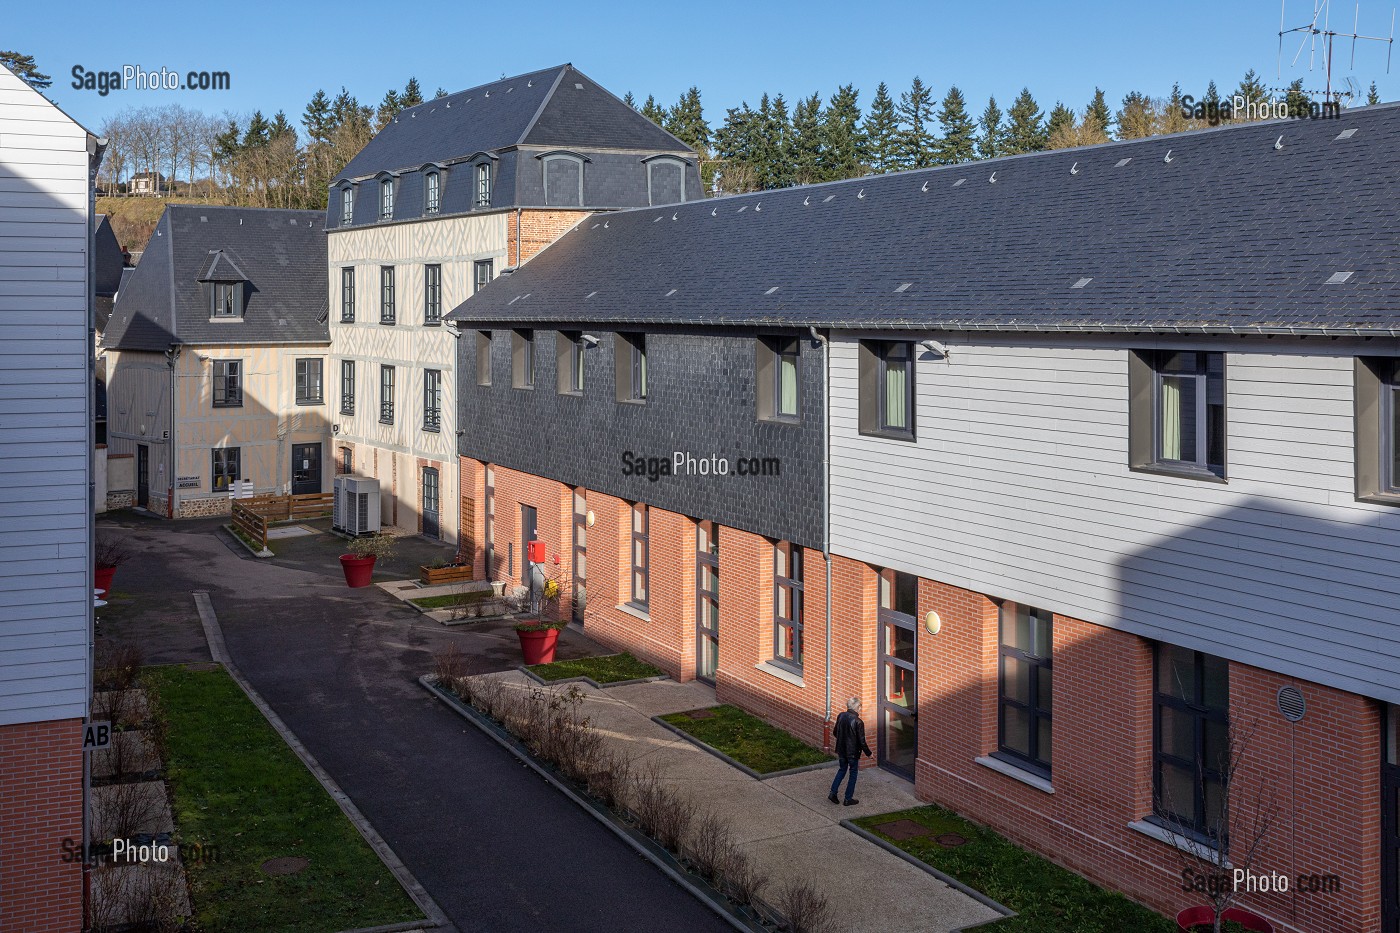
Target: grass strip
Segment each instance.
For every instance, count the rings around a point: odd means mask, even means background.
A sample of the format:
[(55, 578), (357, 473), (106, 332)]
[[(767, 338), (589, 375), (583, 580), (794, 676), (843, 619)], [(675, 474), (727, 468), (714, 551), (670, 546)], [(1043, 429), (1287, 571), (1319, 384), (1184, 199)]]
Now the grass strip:
[(794, 736), (734, 706), (722, 705), (705, 710), (713, 716), (697, 719), (691, 717), (692, 710), (663, 716), (664, 721), (700, 741), (718, 750), (760, 774), (765, 774), (829, 761), (832, 757), (807, 745)]
[(552, 681), (582, 676), (590, 678), (598, 684), (604, 684), (662, 676), (663, 671), (625, 652), (619, 654), (558, 661), (547, 664), (532, 665), (528, 669), (543, 680)]
[(460, 593), (451, 593), (410, 599), (410, 602), (424, 609), (440, 609), (472, 606), (493, 598), (494, 594), (489, 590), (483, 590)]

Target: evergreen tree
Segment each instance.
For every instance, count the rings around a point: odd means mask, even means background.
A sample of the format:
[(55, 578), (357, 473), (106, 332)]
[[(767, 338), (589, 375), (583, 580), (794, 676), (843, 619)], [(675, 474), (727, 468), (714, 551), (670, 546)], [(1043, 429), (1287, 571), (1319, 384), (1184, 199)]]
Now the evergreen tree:
[(902, 93), (898, 110), (899, 117), (902, 124), (898, 134), (898, 166), (908, 168), (923, 168), (935, 164), (937, 141), (929, 128), (934, 119), (934, 111), (931, 90), (915, 75), (909, 91)]
[(994, 158), (1003, 154), (1006, 148), (1007, 129), (1003, 124), (1003, 115), (994, 97), (991, 96), (979, 122), (981, 132), (977, 140), (977, 154), (980, 159)]
[(659, 126), (664, 125), (666, 116), (665, 110), (657, 103), (653, 95), (649, 95), (646, 101), (640, 109), (640, 112)]
[(935, 159), (938, 164), (956, 164), (973, 160), (976, 156), (976, 126), (967, 114), (965, 98), (959, 88), (953, 85), (944, 97), (937, 115), (942, 132), (941, 136), (934, 144)]
[[(1252, 104), (1256, 105), (1267, 100), (1269, 96), (1268, 92), (1259, 75), (1251, 68), (1246, 72), (1232, 97), (1239, 98), (1248, 106)], [(1241, 115), (1238, 119), (1245, 119), (1246, 115)]]
[(1174, 83), (1169, 97), (1159, 116), (1159, 132), (1167, 134), (1182, 132), (1189, 128), (1189, 124), (1182, 110), (1183, 104), (1183, 95), (1179, 83)]
[(1376, 82), (1373, 80), (1370, 84), (1367, 95), (1366, 103), (1370, 106), (1381, 102)]
[(702, 156), (709, 151), (711, 131), (704, 118), (699, 89), (693, 85), (669, 111), (666, 116), (664, 125), (667, 130)]
[(439, 99), (448, 95), (449, 92), (444, 88), (438, 87), (435, 92), (434, 99)]
[(1058, 133), (1062, 135), (1067, 131), (1072, 131), (1075, 127), (1075, 117), (1073, 112), (1061, 102), (1057, 101), (1048, 118), (1045, 129), (1048, 147), (1050, 138)]
[(318, 89), (304, 111), (302, 118), (302, 123), (306, 130), (310, 141), (314, 144), (323, 144), (328, 142), (333, 128), (330, 101), (324, 91)]
[(1203, 100), (1207, 105), (1209, 110), (1213, 104), (1217, 106), (1220, 102), (1220, 95), (1215, 81), (1211, 80), (1208, 84)]
[(1139, 139), (1153, 135), (1157, 125), (1157, 115), (1154, 103), (1147, 95), (1133, 90), (1124, 96), (1122, 107), (1117, 114), (1118, 139)]
[(270, 141), (289, 135), (295, 140), (296, 134), (295, 129), (287, 119), (284, 112), (279, 110), (274, 116), (273, 120), (268, 125), (267, 136)]
[(6, 67), (18, 77), (32, 88), (39, 91), (45, 90), (53, 84), (50, 76), (39, 71), (32, 55), (23, 54), (17, 51), (0, 51), (0, 64)]
[(1043, 114), (1028, 88), (1023, 88), (1008, 112), (1009, 122), (1006, 135), (1005, 152), (1009, 154), (1016, 154), (1043, 150), (1046, 146), (1047, 131), (1043, 121)]
[(1304, 116), (1310, 113), (1312, 104), (1303, 87), (1303, 80), (1300, 76), (1288, 86), (1285, 98), (1285, 105), (1288, 115), (1292, 117)]
[(629, 90), (623, 97), (623, 102), (636, 111), (637, 107), (633, 93)]
[(254, 112), (243, 132), (243, 137), (239, 146), (240, 152), (259, 148), (266, 145), (269, 140), (271, 127), (259, 110)]
[(770, 101), (766, 93), (761, 101), (760, 114), (763, 130), (759, 145), (759, 156), (757, 164), (762, 182), (760, 186), (765, 189), (788, 187), (794, 184), (792, 127), (787, 104), (781, 93)]
[(864, 130), (866, 141), (866, 153), (870, 167), (873, 171), (883, 173), (897, 168), (899, 164), (899, 123), (894, 103), (889, 94), (887, 86), (882, 82), (878, 87), (870, 109), (865, 119)]
[(821, 174), (822, 170), (823, 126), (820, 95), (814, 93), (811, 97), (801, 100), (793, 110), (791, 147), (793, 179), (796, 184), (809, 184), (822, 180)]
[(417, 105), (423, 103), (423, 98), (420, 86), (415, 77), (410, 77), (403, 92), (399, 96), (399, 102), (403, 110)]
[(858, 103), (858, 91), (850, 84), (838, 88), (832, 96), (824, 113), (821, 128), (822, 135), (819, 180), (837, 180), (855, 177), (862, 172), (864, 160), (864, 136), (860, 127), (861, 113)]
[(230, 119), (224, 130), (216, 136), (214, 144), (214, 155), (217, 162), (226, 163), (233, 159), (240, 151), (242, 145), (240, 128), (235, 120)]
[(391, 89), (386, 94), (375, 113), (375, 128), (376, 132), (388, 125), (403, 108), (396, 90)]
[(1109, 137), (1112, 120), (1112, 114), (1106, 102), (1104, 92), (1096, 87), (1094, 95), (1086, 108), (1084, 120), (1084, 128), (1090, 141), (1106, 141)]
[(758, 115), (745, 101), (740, 107), (728, 109), (724, 122), (715, 133), (716, 157), (722, 161), (719, 182), (724, 192), (732, 194), (755, 190), (758, 186), (754, 162), (756, 154), (756, 141), (761, 131)]

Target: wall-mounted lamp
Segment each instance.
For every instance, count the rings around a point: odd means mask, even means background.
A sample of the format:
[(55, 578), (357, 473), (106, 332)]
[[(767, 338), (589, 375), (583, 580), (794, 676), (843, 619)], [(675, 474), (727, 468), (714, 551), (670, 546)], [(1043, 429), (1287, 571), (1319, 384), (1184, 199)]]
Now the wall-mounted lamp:
[(595, 348), (600, 342), (598, 337), (594, 335), (585, 333), (580, 336), (580, 340), (585, 348)]
[(941, 630), (941, 619), (938, 613), (934, 611), (929, 611), (925, 617), (924, 626), (927, 632), (931, 635), (937, 635)]
[(592, 528), (596, 522), (596, 516), (594, 511), (590, 510), (586, 514), (586, 526)]
[(920, 347), (941, 357), (947, 359), (950, 355), (947, 346), (938, 340), (931, 339), (927, 339), (919, 342)]

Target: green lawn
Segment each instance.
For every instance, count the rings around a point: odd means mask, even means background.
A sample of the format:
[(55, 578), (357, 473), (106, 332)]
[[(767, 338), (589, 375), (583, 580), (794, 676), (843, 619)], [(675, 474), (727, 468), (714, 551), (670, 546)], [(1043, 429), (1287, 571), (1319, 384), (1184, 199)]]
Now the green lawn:
[(490, 590), (480, 590), (461, 593), (451, 593), (411, 599), (410, 602), (424, 609), (440, 609), (471, 606), (494, 597)]
[(805, 744), (795, 737), (733, 706), (723, 705), (707, 709), (713, 717), (694, 719), (687, 711), (661, 717), (664, 721), (702, 742), (716, 749), (761, 774), (765, 774), (829, 761), (832, 757)]
[[(241, 933), (257, 929), (322, 933), (412, 920), (423, 916), (331, 798), (224, 670), (192, 672), (181, 667), (145, 668), (143, 678), (169, 720), (169, 750), (165, 767), (171, 785), (178, 840), (213, 848), (215, 857), (187, 865), (197, 927), (203, 933)], [(259, 870), (265, 859), (300, 855), (311, 865), (295, 876), (270, 877)]]
[(531, 665), (528, 669), (543, 680), (552, 681), (581, 676), (588, 677), (600, 684), (661, 676), (663, 671), (624, 652), (619, 654), (558, 661), (548, 664)]
[[(1115, 933), (1175, 933), (1176, 924), (1117, 893), (1107, 891), (1037, 855), (1021, 849), (993, 831), (964, 820), (940, 807), (928, 806), (854, 820), (856, 824), (1017, 912), (1018, 916), (1001, 920), (981, 928), (993, 933)], [(911, 820), (928, 828), (931, 834), (898, 842), (881, 834), (876, 825), (896, 820)], [(953, 832), (967, 840), (965, 844), (947, 849), (935, 841), (936, 835)]]

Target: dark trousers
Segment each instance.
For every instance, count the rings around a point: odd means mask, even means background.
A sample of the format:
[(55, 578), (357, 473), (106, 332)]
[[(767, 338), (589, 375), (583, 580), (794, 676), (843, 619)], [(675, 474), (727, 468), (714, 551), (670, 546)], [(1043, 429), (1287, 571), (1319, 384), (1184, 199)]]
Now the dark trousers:
[(842, 779), (849, 773), (845, 795), (846, 800), (853, 800), (859, 769), (860, 754), (850, 756), (840, 756), (838, 770), (830, 791), (831, 795), (837, 795)]

